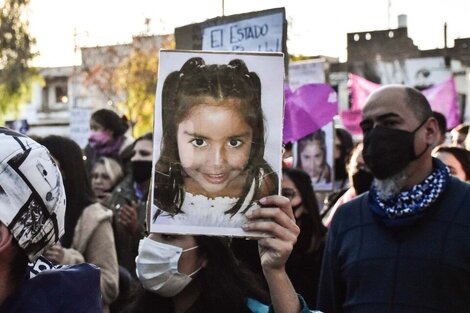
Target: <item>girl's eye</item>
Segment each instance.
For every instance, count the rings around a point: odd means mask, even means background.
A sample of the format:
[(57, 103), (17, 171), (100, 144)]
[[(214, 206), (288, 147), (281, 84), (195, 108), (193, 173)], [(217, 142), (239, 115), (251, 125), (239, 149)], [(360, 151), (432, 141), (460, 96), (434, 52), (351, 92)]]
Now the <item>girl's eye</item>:
[(240, 140), (236, 139), (231, 139), (228, 144), (230, 145), (228, 146), (235, 148), (239, 147), (244, 143)]
[(195, 147), (199, 148), (207, 146), (207, 144), (204, 139), (198, 138), (194, 138), (196, 139), (191, 140), (192, 145)]

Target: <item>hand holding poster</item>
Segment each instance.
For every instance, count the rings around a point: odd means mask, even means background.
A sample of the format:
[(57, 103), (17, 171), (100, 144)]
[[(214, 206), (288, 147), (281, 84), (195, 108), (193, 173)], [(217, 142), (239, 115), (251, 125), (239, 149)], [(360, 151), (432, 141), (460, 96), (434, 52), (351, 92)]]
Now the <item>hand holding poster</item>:
[(159, 75), (155, 115), (154, 175), (152, 193), (152, 207), (148, 221), (150, 232), (242, 236), (260, 236), (245, 232), (241, 227), (246, 221), (245, 214), (259, 206), (257, 200), (265, 196), (279, 193), (279, 183), (281, 160), (282, 119), (283, 103), (283, 54), (241, 54), (175, 51), (161, 51), (160, 57)]

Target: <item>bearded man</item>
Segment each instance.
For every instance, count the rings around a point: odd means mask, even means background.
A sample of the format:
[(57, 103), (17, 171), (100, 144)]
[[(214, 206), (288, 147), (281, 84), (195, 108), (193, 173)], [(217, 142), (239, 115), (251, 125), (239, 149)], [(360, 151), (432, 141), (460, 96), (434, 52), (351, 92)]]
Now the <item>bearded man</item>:
[(437, 142), (439, 133), (438, 126), (427, 100), (420, 92), (412, 88), (394, 85), (382, 87), (369, 96), (364, 108), (361, 126), (364, 136), (363, 158), (375, 178), (370, 190), (339, 208), (329, 231), (320, 280), (318, 309), (328, 313), (345, 312), (365, 313), (390, 312), (434, 313), (439, 312), (469, 312), (470, 306), (470, 186), (452, 177), (444, 164), (431, 156), (431, 151)]

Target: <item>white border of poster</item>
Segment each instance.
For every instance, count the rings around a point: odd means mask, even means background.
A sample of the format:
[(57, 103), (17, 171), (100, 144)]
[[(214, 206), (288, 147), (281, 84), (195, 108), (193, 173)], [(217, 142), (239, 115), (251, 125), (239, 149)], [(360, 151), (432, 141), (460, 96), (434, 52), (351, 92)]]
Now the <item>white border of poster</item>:
[[(241, 53), (198, 51), (162, 50), (160, 54), (159, 77), (157, 85), (155, 113), (153, 169), (150, 203), (151, 207), (147, 214), (147, 223), (150, 232), (184, 234), (219, 235), (243, 237), (258, 237), (262, 234), (245, 232), (241, 227), (246, 221), (245, 212), (239, 211), (234, 215), (225, 214), (227, 205), (225, 200), (232, 198), (232, 202), (240, 198), (220, 197), (207, 197), (202, 194), (190, 194), (184, 189), (185, 200), (180, 204), (178, 213), (160, 210), (157, 206), (160, 196), (155, 197), (154, 187), (159, 185), (156, 179), (162, 172), (156, 172), (157, 163), (161, 158), (161, 149), (163, 137), (162, 104), (162, 93), (164, 83), (169, 74), (180, 70), (184, 63), (195, 56), (203, 59), (206, 65), (215, 64), (226, 64), (235, 59), (240, 59), (245, 63), (249, 71), (257, 74), (261, 83), (261, 106), (264, 116), (265, 142), (264, 159), (275, 174), (277, 189), (274, 193), (279, 194), (281, 173), (283, 106), (283, 96), (284, 62), (282, 53)], [(180, 171), (185, 175), (184, 186), (186, 186), (187, 178), (195, 180), (181, 162)], [(242, 207), (252, 210), (259, 204), (251, 201), (248, 206)], [(197, 208), (198, 212), (188, 207), (188, 203)], [(226, 198), (222, 204), (220, 198)]]

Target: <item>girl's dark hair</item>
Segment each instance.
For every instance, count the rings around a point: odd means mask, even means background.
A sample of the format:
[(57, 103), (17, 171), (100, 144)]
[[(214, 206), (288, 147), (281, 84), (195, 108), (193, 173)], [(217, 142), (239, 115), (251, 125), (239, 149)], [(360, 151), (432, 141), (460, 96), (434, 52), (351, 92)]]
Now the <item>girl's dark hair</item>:
[(63, 176), (65, 192), (67, 201), (66, 205), (65, 224), (65, 232), (61, 240), (61, 244), (68, 249), (71, 246), (74, 234), (76, 224), (84, 208), (94, 202), (93, 194), (83, 158), (82, 149), (72, 140), (61, 136), (51, 135), (39, 140), (39, 143), (45, 146), (54, 158), (58, 161), (61, 172)]
[(238, 108), (243, 114), (246, 122), (252, 129), (253, 136), (248, 164), (246, 168), (247, 178), (242, 190), (242, 195), (236, 203), (226, 214), (236, 214), (241, 208), (245, 201), (254, 180), (255, 184), (255, 194), (257, 198), (261, 197), (261, 181), (267, 189), (269, 194), (276, 193), (278, 189), (278, 179), (276, 174), (264, 159), (264, 136), (265, 132), (263, 114), (261, 104), (261, 83), (257, 74), (249, 71), (244, 62), (238, 59), (230, 61), (227, 65), (214, 64), (206, 65), (203, 59), (196, 57), (188, 60), (179, 71), (171, 72), (165, 80), (162, 91), (162, 114), (163, 132), (160, 157), (156, 165), (155, 182), (155, 203), (157, 207), (169, 213), (176, 214), (180, 211), (184, 198), (184, 185), (177, 145), (177, 125), (188, 117), (194, 105), (199, 104), (202, 97), (211, 97), (216, 99), (235, 98), (241, 100)]
[(436, 152), (443, 152), (452, 154), (458, 161), (461, 165), (463, 170), (465, 173), (465, 180), (468, 181), (470, 180), (470, 151), (467, 150), (463, 148), (457, 147), (439, 146)]
[(309, 253), (316, 252), (323, 245), (327, 231), (326, 227), (322, 224), (319, 213), (319, 209), (316, 197), (312, 185), (311, 179), (305, 171), (293, 168), (282, 168), (283, 173), (289, 177), (295, 185), (300, 194), (303, 206), (309, 214), (304, 217), (308, 220), (303, 227), (300, 225), (301, 232), (298, 239), (300, 245), (303, 241), (306, 245), (302, 248)]
[[(217, 313), (222, 311), (225, 313), (250, 313), (251, 311), (247, 308), (246, 301), (247, 298), (252, 298), (264, 303), (270, 303), (269, 294), (261, 287), (262, 285), (255, 274), (249, 271), (240, 265), (234, 256), (229, 246), (228, 239), (220, 237), (195, 236), (196, 242), (199, 247), (199, 253), (207, 259), (207, 264), (195, 277), (194, 283), (198, 283), (201, 292), (199, 297), (191, 309), (192, 313)], [(147, 291), (141, 287), (136, 291), (137, 295), (130, 298), (135, 299), (123, 312), (131, 313), (140, 313), (149, 312), (158, 308), (158, 313), (173, 313), (172, 303), (171, 298), (165, 298), (151, 292)]]
[(125, 120), (121, 118), (118, 114), (111, 110), (105, 109), (101, 109), (96, 111), (92, 114), (91, 119), (104, 127), (104, 129), (113, 131), (113, 136), (115, 139), (124, 135), (127, 130), (129, 126)]

